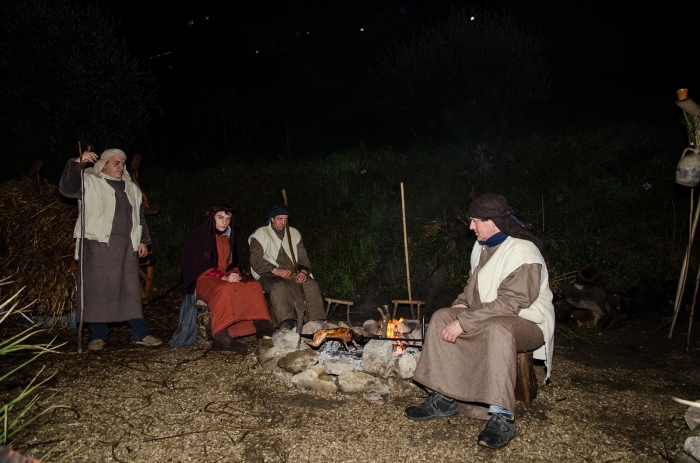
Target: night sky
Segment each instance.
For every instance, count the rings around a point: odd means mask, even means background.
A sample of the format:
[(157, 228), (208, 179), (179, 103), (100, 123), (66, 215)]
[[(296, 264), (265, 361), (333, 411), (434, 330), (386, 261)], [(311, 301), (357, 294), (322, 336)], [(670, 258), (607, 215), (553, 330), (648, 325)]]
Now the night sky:
[[(321, 74), (327, 79), (344, 79), (350, 85), (370, 85), (368, 70), (376, 66), (378, 54), (398, 40), (408, 40), (431, 20), (445, 18), (453, 8), (472, 7), (477, 14), (485, 8), (511, 12), (518, 22), (540, 28), (552, 46), (553, 81), (550, 101), (551, 111), (561, 111), (569, 121), (577, 121), (577, 114), (588, 114), (587, 121), (608, 117), (662, 119), (680, 115), (673, 104), (676, 88), (687, 87), (700, 99), (700, 86), (696, 86), (700, 69), (692, 41), (694, 28), (690, 16), (668, 3), (649, 4), (584, 1), (453, 2), (443, 0), (388, 2), (366, 1), (278, 1), (238, 2), (132, 1), (120, 2), (104, 0), (102, 5), (121, 21), (120, 32), (136, 56), (150, 57), (169, 52), (166, 56), (149, 60), (162, 86), (175, 74), (183, 76), (194, 84), (219, 85), (240, 84), (275, 85), (272, 75), (296, 65), (306, 75)], [(298, 53), (300, 45), (306, 51)]]

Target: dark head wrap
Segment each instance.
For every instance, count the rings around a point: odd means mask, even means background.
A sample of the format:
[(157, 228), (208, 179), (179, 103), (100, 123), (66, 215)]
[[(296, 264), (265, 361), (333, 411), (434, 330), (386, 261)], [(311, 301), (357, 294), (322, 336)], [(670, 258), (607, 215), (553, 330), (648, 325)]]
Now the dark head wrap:
[(289, 216), (290, 215), (290, 211), (288, 207), (287, 206), (275, 205), (273, 207), (268, 214), (268, 219), (265, 225), (270, 225), (271, 221), (271, 219), (279, 215), (285, 215)]
[(529, 231), (532, 225), (524, 223), (514, 216), (512, 208), (508, 206), (507, 200), (503, 196), (492, 193), (486, 193), (475, 198), (470, 205), (468, 209), (468, 213), (471, 218), (477, 218), (483, 220), (492, 220), (499, 230), (512, 237), (527, 240), (533, 243), (542, 251), (544, 243), (541, 240)]
[(290, 211), (288, 207), (279, 205), (275, 205), (270, 211), (268, 215), (268, 219), (270, 219), (276, 216), (281, 215), (285, 215), (289, 216), (290, 215)]
[(183, 278), (183, 286), (187, 294), (191, 294), (195, 291), (197, 278), (206, 270), (212, 268), (218, 268), (218, 255), (216, 241), (216, 234), (223, 234), (216, 229), (215, 215), (219, 212), (228, 213), (232, 215), (229, 238), (230, 252), (226, 267), (227, 272), (240, 265), (240, 258), (234, 232), (235, 228), (235, 220), (233, 216), (233, 209), (227, 205), (216, 205), (206, 212), (207, 219), (189, 233), (185, 241), (182, 264)]

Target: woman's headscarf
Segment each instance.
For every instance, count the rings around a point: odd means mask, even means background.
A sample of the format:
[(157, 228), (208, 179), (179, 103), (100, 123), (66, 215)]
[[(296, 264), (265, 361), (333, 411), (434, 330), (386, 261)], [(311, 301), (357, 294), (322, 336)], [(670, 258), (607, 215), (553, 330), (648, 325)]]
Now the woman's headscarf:
[(468, 209), (468, 213), (471, 218), (477, 218), (483, 220), (492, 220), (499, 230), (510, 236), (530, 241), (542, 250), (544, 245), (543, 241), (530, 232), (531, 225), (523, 222), (513, 215), (513, 209), (509, 207), (507, 201), (503, 196), (492, 193), (486, 193), (475, 198), (470, 205)]
[(228, 236), (231, 249), (230, 264), (227, 260), (226, 270), (229, 271), (240, 265), (240, 258), (234, 232), (235, 228), (235, 221), (233, 217), (233, 209), (227, 205), (216, 205), (206, 212), (207, 219), (188, 234), (185, 243), (181, 268), (183, 272), (183, 286), (186, 293), (190, 294), (195, 291), (197, 278), (205, 271), (210, 268), (218, 268), (218, 256), (216, 240), (217, 231), (215, 217), (218, 212), (223, 212), (232, 215), (232, 219), (229, 228), (224, 234)]

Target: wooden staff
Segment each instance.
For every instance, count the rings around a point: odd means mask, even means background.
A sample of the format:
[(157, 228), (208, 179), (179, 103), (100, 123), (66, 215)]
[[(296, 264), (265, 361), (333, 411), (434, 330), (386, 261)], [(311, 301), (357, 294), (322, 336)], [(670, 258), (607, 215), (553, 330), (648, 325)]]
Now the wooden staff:
[[(80, 206), (80, 215), (81, 235), (79, 253), (79, 270), (80, 292), (79, 296), (80, 300), (80, 315), (78, 337), (78, 355), (82, 354), (82, 336), (83, 326), (84, 304), (84, 258), (85, 220), (85, 202), (84, 179), (84, 165), (82, 157), (82, 149), (81, 142), (78, 140), (79, 156), (80, 163), (79, 163), (81, 183), (80, 186), (81, 201)], [(90, 146), (88, 146), (88, 151), (90, 150)]]
[[(297, 328), (297, 332), (301, 334), (304, 315), (308, 313), (308, 308), (307, 301), (304, 289), (302, 283), (298, 283), (301, 292), (304, 305), (303, 311), (300, 315), (298, 314)], [(289, 223), (287, 220), (286, 227), (286, 233), (291, 254), (291, 258), (294, 266), (295, 272), (298, 276), (299, 272), (298, 264), (295, 257), (295, 253), (293, 247), (290, 231)], [(286, 193), (286, 189), (282, 189), (282, 193), (285, 207), (288, 207), (288, 202)]]
[[(668, 337), (670, 339), (672, 338), (673, 332), (677, 319), (679, 313), (683, 295), (687, 278), (687, 274), (690, 262), (690, 256), (693, 243), (698, 224), (698, 219), (700, 215), (700, 202), (698, 200), (694, 218), (693, 218), (691, 209), (691, 214), (690, 235), (687, 249), (685, 254), (675, 300), (673, 321), (672, 322)], [(691, 190), (691, 195), (693, 194), (693, 190)], [(691, 200), (691, 206), (692, 208), (692, 198)]]
[(406, 216), (405, 207), (404, 190), (403, 181), (400, 185), (401, 191), (402, 210), (403, 226), (403, 230), (404, 244), (405, 254), (406, 268), (407, 278), (408, 296), (408, 300), (412, 301), (411, 289), (410, 274), (409, 257), (407, 243), (407, 239)]

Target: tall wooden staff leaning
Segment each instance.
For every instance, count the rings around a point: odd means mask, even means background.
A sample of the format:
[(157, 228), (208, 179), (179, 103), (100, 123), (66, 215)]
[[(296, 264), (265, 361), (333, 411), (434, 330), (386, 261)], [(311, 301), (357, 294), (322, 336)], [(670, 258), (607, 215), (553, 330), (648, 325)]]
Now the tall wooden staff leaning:
[[(308, 313), (307, 298), (302, 283), (298, 283), (304, 304), (302, 313), (297, 312), (297, 332), (301, 335), (304, 316)], [(287, 221), (285, 228), (289, 246), (291, 253), (291, 257), (294, 267), (295, 274), (299, 273), (298, 263), (297, 262), (290, 232), (289, 221)], [(288, 207), (288, 202), (285, 188), (282, 192), (285, 207)], [(296, 311), (296, 304), (295, 309)]]
[[(78, 140), (80, 172), (80, 197), (81, 197), (79, 207), (80, 211), (80, 226), (81, 232), (79, 252), (79, 277), (80, 289), (79, 293), (80, 303), (80, 317), (78, 331), (78, 354), (82, 354), (82, 338), (83, 326), (84, 304), (84, 259), (85, 219), (85, 206), (84, 169), (83, 155), (81, 143)], [(92, 148), (88, 145), (88, 152)]]

